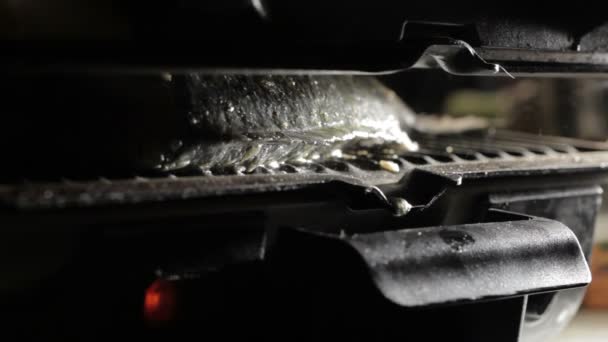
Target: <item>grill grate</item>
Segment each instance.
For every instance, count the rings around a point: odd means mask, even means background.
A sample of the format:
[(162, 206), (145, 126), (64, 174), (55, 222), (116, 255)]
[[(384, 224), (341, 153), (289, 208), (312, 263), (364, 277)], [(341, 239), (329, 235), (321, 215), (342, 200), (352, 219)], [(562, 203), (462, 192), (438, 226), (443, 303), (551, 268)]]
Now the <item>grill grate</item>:
[(409, 153), (401, 157), (407, 161), (414, 160), (410, 163), (417, 165), (443, 163), (460, 163), (469, 161), (512, 160), (519, 158), (534, 158), (540, 156), (574, 155), (581, 152), (602, 151), (608, 150), (608, 144), (549, 137), (537, 137), (525, 134), (501, 131), (496, 132), (476, 131), (457, 135), (439, 135), (417, 134), (414, 139), (423, 147), (419, 153)]
[(293, 189), (335, 181), (368, 188), (397, 183), (414, 170), (420, 170), (436, 174), (459, 184), (465, 178), (481, 178), (502, 175), (525, 175), (602, 170), (608, 168), (608, 144), (563, 138), (547, 137), (504, 131), (473, 131), (460, 134), (438, 135), (415, 133), (414, 138), (421, 147), (419, 151), (393, 155), (375, 155), (371, 153), (349, 159), (336, 158), (317, 163), (302, 165), (283, 164), (276, 168), (258, 167), (252, 173), (244, 174), (234, 170), (226, 170), (221, 174), (205, 173), (195, 170), (189, 172), (170, 174), (136, 175), (127, 179), (110, 179), (102, 177), (94, 180), (61, 179), (55, 182), (10, 184), (0, 185), (0, 203), (13, 207), (51, 207), (86, 206), (112, 203), (116, 204), (177, 199), (187, 199), (200, 197)]
[[(539, 137), (526, 134), (504, 131), (474, 131), (461, 134), (434, 135), (419, 133), (414, 133), (412, 138), (420, 144), (420, 150), (413, 152), (408, 152), (397, 155), (390, 156), (372, 153), (349, 159), (334, 158), (321, 162), (303, 165), (285, 164), (276, 169), (272, 169), (265, 167), (258, 167), (250, 174), (291, 174), (311, 172), (318, 173), (329, 173), (333, 172), (352, 173), (372, 171), (391, 171), (383, 169), (380, 165), (381, 160), (388, 161), (398, 166), (400, 170), (415, 168), (420, 166), (444, 164), (458, 164), (470, 162), (510, 161), (543, 157), (557, 157), (563, 155), (575, 156), (581, 153), (597, 151), (608, 151), (608, 144), (552, 137)], [(179, 176), (195, 176), (200, 175), (196, 169), (180, 171)], [(215, 174), (239, 174), (238, 170), (224, 169)]]

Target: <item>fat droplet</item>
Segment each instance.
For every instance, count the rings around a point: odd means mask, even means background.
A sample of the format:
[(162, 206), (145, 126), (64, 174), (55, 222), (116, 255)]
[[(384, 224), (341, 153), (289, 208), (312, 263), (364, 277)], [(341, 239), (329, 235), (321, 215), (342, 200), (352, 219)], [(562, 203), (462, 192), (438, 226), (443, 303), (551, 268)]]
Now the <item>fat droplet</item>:
[(394, 173), (398, 173), (400, 170), (400, 165), (392, 161), (383, 160), (379, 161), (379, 162), (380, 167), (385, 170)]
[(191, 124), (197, 126), (199, 125), (201, 120), (200, 119), (198, 115), (194, 113), (190, 112), (188, 114), (189, 119)]
[(331, 156), (337, 158), (342, 158), (343, 155), (342, 150), (338, 149), (336, 149), (331, 151)]
[(406, 214), (412, 209), (412, 205), (403, 198), (397, 197), (395, 197), (390, 199), (390, 203), (392, 204), (395, 216), (402, 216)]

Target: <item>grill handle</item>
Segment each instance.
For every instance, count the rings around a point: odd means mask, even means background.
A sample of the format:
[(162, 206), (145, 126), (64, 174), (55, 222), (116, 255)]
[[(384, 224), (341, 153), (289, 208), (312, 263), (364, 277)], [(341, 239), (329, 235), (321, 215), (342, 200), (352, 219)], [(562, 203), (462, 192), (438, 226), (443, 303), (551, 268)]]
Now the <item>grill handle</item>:
[[(576, 236), (569, 228), (559, 222), (542, 218), (526, 216), (492, 209), (488, 217), (509, 217), (506, 221), (446, 226), (439, 226), (364, 234), (346, 235), (331, 235), (301, 230), (285, 229), (279, 233), (272, 256), (275, 263), (282, 264), (300, 280), (306, 283), (306, 279), (323, 277), (324, 284), (332, 284), (331, 288), (352, 287), (357, 276), (367, 278), (384, 297), (400, 306), (413, 307), (445, 303), (475, 301), (483, 299), (495, 299), (584, 286), (591, 281), (590, 271)], [(343, 279), (350, 279), (349, 283), (339, 285)]]

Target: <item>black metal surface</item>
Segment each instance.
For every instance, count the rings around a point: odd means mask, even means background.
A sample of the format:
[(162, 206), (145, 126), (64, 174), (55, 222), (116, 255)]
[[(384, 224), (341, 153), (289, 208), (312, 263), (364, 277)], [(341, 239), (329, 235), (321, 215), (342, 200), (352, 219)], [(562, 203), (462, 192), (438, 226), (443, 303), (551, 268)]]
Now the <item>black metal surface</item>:
[[(583, 252), (588, 261), (592, 248), (592, 239), (594, 234), (595, 218), (600, 207), (602, 190), (599, 186), (593, 187), (579, 187), (536, 191), (503, 193), (490, 195), (489, 201), (493, 207), (554, 219), (567, 225), (577, 237)], [(525, 319), (522, 325), (521, 341), (541, 341), (553, 338), (566, 326), (575, 314), (583, 299), (586, 289), (573, 289), (569, 290), (528, 296)]]
[[(344, 244), (350, 246), (364, 262), (376, 286), (386, 298), (399, 305), (407, 307), (421, 306), (451, 302), (462, 302), (520, 295), (529, 293), (583, 286), (590, 282), (591, 277), (578, 241), (569, 228), (557, 222), (544, 219), (531, 219), (514, 215), (500, 222), (431, 227), (346, 236), (327, 236), (317, 235), (317, 239), (331, 240), (333, 244)], [(305, 259), (311, 250), (319, 257), (326, 252), (325, 263), (332, 264), (330, 255), (344, 249), (330, 246), (330, 241), (315, 248), (314, 239), (307, 239), (305, 244), (296, 238), (288, 247)], [(341, 267), (336, 263), (336, 271)]]
[[(372, 42), (360, 47), (349, 43), (321, 44), (311, 47), (306, 44), (282, 47), (273, 43), (239, 47), (222, 43), (212, 48), (213, 52), (192, 50), (191, 46), (181, 46), (174, 42), (165, 42), (165, 51), (158, 51), (158, 45), (149, 43), (129, 44), (125, 43), (103, 44), (80, 43), (77, 48), (61, 42), (50, 45), (32, 45), (26, 42), (12, 42), (4, 43), (8, 52), (0, 58), (0, 70), (6, 74), (39, 72), (44, 73), (121, 72), (143, 74), (156, 74), (160, 72), (187, 73), (192, 71), (222, 74), (282, 74), (291, 75), (312, 74), (367, 74), (378, 75), (394, 73), (413, 68), (440, 68), (447, 72), (458, 75), (497, 76), (590, 76), (601, 77), (606, 74), (608, 67), (606, 63), (608, 53), (604, 51), (547, 51), (528, 49), (519, 50), (511, 47), (462, 47), (469, 42), (448, 39), (449, 43), (439, 37), (392, 42), (388, 46)], [(242, 60), (242, 50), (264, 50), (268, 55), (252, 55)], [(116, 50), (117, 57), (110, 63), (112, 56), (107, 56), (107, 50)], [(327, 51), (323, 56), (301, 51), (316, 51), (320, 50)], [(433, 55), (446, 62), (440, 65), (432, 60)], [(47, 57), (41, 64), (36, 58), (42, 55)], [(476, 56), (470, 54), (471, 49), (476, 52)]]
[[(253, 33), (240, 29), (249, 27), (257, 34), (264, 23), (278, 23), (289, 29), (286, 34), (298, 37), (348, 37), (362, 34), (365, 39), (384, 37), (394, 29), (399, 28), (404, 20), (440, 23), (468, 23), (483, 20), (510, 19), (533, 28), (543, 25), (554, 27), (557, 32), (583, 33), (590, 28), (601, 23), (604, 17), (596, 12), (600, 5), (582, 4), (571, 4), (567, 7), (555, 6), (527, 6), (524, 12), (521, 6), (499, 7), (489, 3), (480, 4), (467, 1), (456, 4), (434, 4), (416, 1), (405, 3), (401, 1), (385, 0), (371, 2), (366, 0), (347, 1), (297, 0), (287, 4), (279, 0), (252, 1), (248, 0), (233, 0), (206, 2), (187, 0), (177, 2), (165, 0), (144, 6), (134, 1), (90, 1), (85, 4), (63, 0), (51, 4), (40, 2), (14, 4), (7, 0), (2, 3), (3, 13), (7, 23), (0, 32), (11, 38), (48, 38), (109, 37), (113, 38), (130, 37), (129, 33), (138, 38), (185, 36), (189, 38), (196, 37), (206, 29), (215, 28), (214, 35), (223, 37), (238, 33), (245, 37)], [(231, 25), (221, 26), (222, 20), (232, 19)], [(212, 40), (214, 36), (197, 38)], [(40, 13), (46, 13), (46, 17), (40, 17)], [(118, 22), (108, 23), (112, 18)], [(503, 23), (498, 30), (507, 25)]]
[(480, 56), (490, 62), (499, 64), (515, 76), (532, 76), (537, 75), (558, 77), (560, 76), (591, 76), (600, 77), (606, 73), (607, 67), (608, 54), (604, 51), (597, 52), (557, 51), (540, 51), (521, 49), (499, 48), (487, 48), (483, 47), (476, 50)]
[[(3, 71), (76, 70), (180, 71), (189, 70), (257, 72), (271, 73), (318, 72), (387, 72), (410, 68), (438, 38), (447, 37), (467, 42), (476, 48), (509, 49), (504, 55), (518, 58), (518, 63), (509, 62), (505, 67), (513, 73), (548, 74), (606, 73), (606, 63), (599, 63), (596, 57), (578, 51), (595, 52), (601, 59), (605, 59), (606, 39), (601, 35), (604, 18), (592, 6), (544, 7), (539, 10), (519, 10), (519, 5), (511, 9), (462, 3), (433, 6), (419, 2), (383, 1), (371, 3), (367, 1), (292, 1), (287, 5), (281, 0), (237, 0), (208, 2), (192, 1), (164, 1), (144, 6), (128, 1), (90, 1), (85, 4), (65, 0), (48, 4), (37, 1), (26, 3), (2, 2), (0, 41), (6, 52), (0, 59)], [(573, 17), (571, 13), (585, 13)], [(472, 64), (466, 64), (469, 73)]]
[(552, 190), (521, 192), (511, 192), (490, 195), (490, 200), (492, 207), (515, 212), (547, 218), (561, 222), (569, 227), (577, 237), (586, 259), (589, 260), (592, 249), (592, 239), (594, 232), (594, 221), (601, 203), (602, 188), (598, 186), (591, 187), (583, 187), (565, 188), (557, 190)]

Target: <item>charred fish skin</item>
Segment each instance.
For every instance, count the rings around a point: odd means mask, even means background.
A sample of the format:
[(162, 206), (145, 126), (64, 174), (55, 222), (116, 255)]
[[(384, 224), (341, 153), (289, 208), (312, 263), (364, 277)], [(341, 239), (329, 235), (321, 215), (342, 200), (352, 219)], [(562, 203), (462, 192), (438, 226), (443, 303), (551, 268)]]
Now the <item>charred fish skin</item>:
[(365, 145), (391, 144), (406, 150), (416, 149), (416, 144), (410, 140), (406, 132), (413, 123), (414, 115), (393, 92), (371, 77), (335, 76), (261, 76), (187, 74), (181, 77), (182, 93), (182, 107), (189, 121), (190, 134), (183, 139), (183, 145), (158, 167), (166, 172), (186, 168), (198, 168), (204, 171), (231, 168), (243, 171), (250, 171), (259, 166), (272, 167), (285, 162), (298, 163), (340, 157), (343, 149), (360, 148), (361, 142)]

